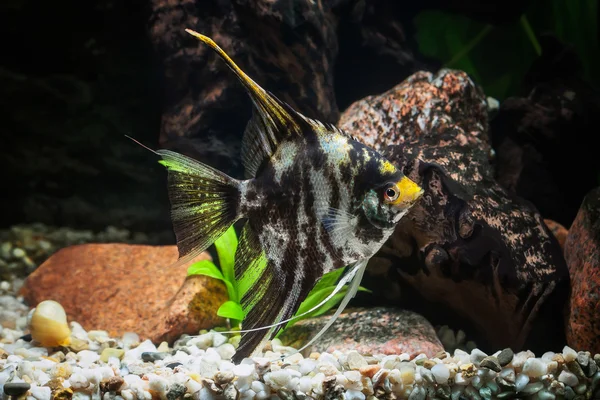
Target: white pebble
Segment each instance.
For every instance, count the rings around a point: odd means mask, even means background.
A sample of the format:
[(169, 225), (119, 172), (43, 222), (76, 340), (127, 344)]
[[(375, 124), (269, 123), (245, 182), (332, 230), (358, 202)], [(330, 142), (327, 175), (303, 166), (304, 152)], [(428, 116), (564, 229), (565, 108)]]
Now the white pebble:
[(357, 390), (347, 390), (344, 394), (344, 399), (347, 400), (365, 400), (365, 395), (361, 392)]
[(302, 375), (307, 375), (311, 372), (316, 368), (317, 364), (313, 359), (307, 358), (302, 360), (299, 363), (299, 370)]
[(123, 346), (126, 350), (138, 344), (140, 341), (139, 335), (133, 332), (125, 332), (122, 337)]
[(201, 391), (196, 392), (193, 397), (196, 400), (214, 400), (217, 398), (208, 388), (204, 387), (200, 390)]
[(232, 344), (228, 343), (227, 343), (220, 345), (216, 350), (222, 360), (226, 360), (231, 359), (231, 358), (235, 353), (235, 348)]
[(255, 393), (252, 389), (248, 389), (241, 394), (241, 400), (247, 400), (254, 399), (256, 395), (256, 391)]
[(264, 380), (266, 384), (276, 389), (279, 389), (287, 385), (291, 378), (290, 373), (287, 369), (282, 370), (270, 372), (264, 375)]
[(72, 396), (72, 400), (91, 400), (91, 394), (86, 392), (74, 392)]
[(39, 400), (50, 400), (51, 398), (51, 391), (50, 387), (42, 386), (32, 386), (30, 390), (31, 395), (36, 399)]
[(120, 391), (122, 398), (123, 396), (124, 400), (135, 400), (135, 397), (132, 390), (128, 389), (123, 389)]
[(448, 368), (445, 364), (435, 364), (431, 369), (431, 371), (435, 379), (438, 384), (446, 384), (450, 376), (450, 372)]
[(481, 361), (483, 358), (487, 357), (487, 354), (480, 350), (476, 348), (471, 351), (470, 357), (470, 361), (474, 364), (478, 366)]
[(530, 358), (534, 358), (536, 354), (528, 350), (526, 351), (522, 351), (514, 355), (513, 359), (511, 362), (512, 367), (516, 369), (518, 369), (522, 368), (526, 360)]
[(389, 355), (382, 358), (381, 363), (380, 362), (382, 368), (388, 369), (392, 369), (397, 367), (397, 365), (400, 361), (398, 356), (394, 355)]
[(535, 378), (541, 377), (547, 373), (547, 366), (545, 362), (540, 359), (536, 358), (530, 358), (525, 361), (523, 367), (522, 372), (530, 377)]
[(194, 338), (189, 340), (187, 343), (188, 346), (192, 346), (194, 345), (201, 349), (206, 349), (212, 346), (213, 344), (213, 334), (214, 333), (210, 332), (198, 336)]
[(566, 362), (570, 362), (576, 360), (577, 356), (577, 352), (573, 349), (568, 346), (564, 346), (563, 351), (562, 350), (563, 357)]
[(356, 351), (350, 351), (347, 356), (347, 360), (346, 360), (349, 368), (355, 370), (357, 370), (368, 365), (367, 361), (366, 361), (362, 355), (361, 355)]
[(258, 400), (265, 400), (271, 397), (269, 393), (269, 391), (260, 391), (262, 392), (257, 392), (255, 398)]
[(400, 368), (400, 372), (401, 378), (403, 384), (408, 385), (412, 384), (415, 380), (415, 368), (409, 365), (405, 365)]
[(254, 372), (254, 368), (252, 365), (246, 364), (238, 364), (240, 365), (236, 365), (233, 369), (233, 372), (236, 376), (241, 377), (249, 377)]
[(304, 376), (299, 379), (298, 386), (298, 390), (306, 394), (309, 394), (312, 388), (312, 378), (308, 376)]
[(193, 379), (188, 379), (185, 383), (185, 385), (187, 389), (187, 391), (193, 394), (200, 391), (203, 387), (203, 385)]
[(71, 387), (76, 390), (77, 389), (83, 389), (88, 388), (89, 384), (86, 378), (80, 373), (73, 373), (68, 380), (70, 384)]
[(83, 350), (79, 352), (78, 351), (77, 356), (79, 363), (82, 367), (86, 367), (94, 363), (100, 359), (100, 355), (98, 353), (88, 350)]
[(566, 371), (563, 370), (560, 374), (558, 378), (558, 381), (563, 383), (568, 386), (574, 387), (578, 385), (579, 381), (576, 375), (570, 372)]
[(213, 348), (209, 348), (210, 349), (207, 349), (205, 354), (203, 357), (203, 361), (211, 363), (217, 365), (221, 362), (221, 358), (218, 352)]
[(251, 389), (256, 393), (268, 390), (268, 388), (263, 382), (259, 381), (253, 381), (251, 385)]
[(529, 382), (530, 378), (527, 375), (523, 374), (518, 374), (515, 381), (516, 389), (517, 392), (521, 391)]
[(216, 348), (224, 344), (228, 341), (227, 337), (219, 333), (214, 332), (212, 338), (212, 346)]
[(555, 353), (551, 351), (547, 351), (549, 352), (544, 353), (541, 357), (542, 360), (548, 362), (552, 361), (552, 359), (555, 355)]
[(462, 373), (460, 372), (455, 375), (454, 380), (455, 384), (458, 385), (464, 386), (468, 384), (470, 381), (470, 379), (466, 379), (464, 378)]

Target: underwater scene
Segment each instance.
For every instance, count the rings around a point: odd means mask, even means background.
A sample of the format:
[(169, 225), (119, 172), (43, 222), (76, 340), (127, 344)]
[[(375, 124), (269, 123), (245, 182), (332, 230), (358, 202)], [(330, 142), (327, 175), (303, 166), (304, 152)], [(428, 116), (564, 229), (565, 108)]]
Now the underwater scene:
[(458, 1), (424, 0), (415, 4), (393, 0), (136, 0), (45, 3), (13, 0), (0, 3), (0, 31), (4, 39), (0, 69), (1, 158), (3, 163), (0, 216), (0, 400), (258, 400), (600, 399), (600, 167), (596, 135), (600, 122), (600, 6), (596, 0)]

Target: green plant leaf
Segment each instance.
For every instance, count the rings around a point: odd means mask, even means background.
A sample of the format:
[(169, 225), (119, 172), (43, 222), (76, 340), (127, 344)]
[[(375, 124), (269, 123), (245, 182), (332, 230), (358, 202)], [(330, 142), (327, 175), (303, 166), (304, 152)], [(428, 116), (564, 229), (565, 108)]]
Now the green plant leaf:
[(232, 282), (228, 281), (223, 275), (219, 269), (212, 261), (208, 260), (201, 260), (201, 261), (194, 263), (188, 267), (187, 275), (202, 275), (214, 278), (223, 281), (226, 286), (229, 298), (232, 299), (232, 296), (236, 296), (237, 292)]
[(224, 277), (222, 273), (219, 269), (212, 261), (208, 260), (201, 260), (189, 266), (187, 271), (187, 275), (203, 275), (207, 276), (221, 280), (224, 280)]
[[(309, 314), (293, 319), (286, 324), (285, 328), (278, 333), (278, 336), (295, 323), (302, 320), (320, 315), (328, 311), (333, 307), (340, 303), (348, 291), (348, 285), (346, 285), (328, 301), (319, 308)], [(307, 297), (301, 304), (295, 315), (301, 315), (317, 305), (333, 292), (336, 286), (332, 285), (327, 287), (322, 288), (316, 291), (313, 289)], [(359, 286), (358, 291), (365, 292), (371, 292), (369, 289)]]
[(214, 243), (217, 253), (221, 270), (226, 281), (231, 282), (235, 290), (234, 296), (230, 296), (230, 300), (239, 301), (237, 294), (237, 289), (236, 285), (234, 268), (235, 260), (235, 255), (238, 244), (238, 239), (233, 225), (218, 239)]
[(325, 274), (320, 278), (307, 297), (307, 298), (311, 296), (311, 294), (315, 293), (319, 291), (324, 288), (331, 286), (335, 286), (335, 284), (345, 271), (345, 268), (340, 268)]
[(217, 311), (217, 315), (222, 316), (220, 317), (228, 318), (240, 321), (244, 319), (244, 313), (240, 304), (234, 301), (229, 300), (221, 305)]

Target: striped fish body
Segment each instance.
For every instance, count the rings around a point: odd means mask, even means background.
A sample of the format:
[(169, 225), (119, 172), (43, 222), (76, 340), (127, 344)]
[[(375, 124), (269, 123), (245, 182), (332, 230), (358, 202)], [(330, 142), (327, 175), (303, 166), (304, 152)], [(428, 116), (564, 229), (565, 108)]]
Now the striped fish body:
[(180, 254), (180, 262), (186, 262), (208, 247), (236, 221), (242, 219), (246, 221), (242, 230), (235, 259), (235, 273), (245, 317), (243, 323), (244, 332), (233, 361), (237, 362), (261, 349), (261, 343), (273, 337), (294, 314), (311, 289), (324, 273), (350, 265), (350, 271), (338, 285), (351, 280), (351, 285), (335, 316), (339, 313), (355, 293), (367, 261), (382, 245), (392, 233), (397, 223), (422, 194), (421, 188), (405, 176), (379, 153), (355, 140), (337, 128), (305, 117), (255, 83), (208, 37), (188, 31), (215, 50), (226, 62), (247, 89), (254, 106), (254, 114), (245, 131), (242, 144), (242, 157), (248, 180), (237, 180), (195, 160), (167, 150), (157, 151), (169, 172), (169, 193), (172, 205), (172, 217)]

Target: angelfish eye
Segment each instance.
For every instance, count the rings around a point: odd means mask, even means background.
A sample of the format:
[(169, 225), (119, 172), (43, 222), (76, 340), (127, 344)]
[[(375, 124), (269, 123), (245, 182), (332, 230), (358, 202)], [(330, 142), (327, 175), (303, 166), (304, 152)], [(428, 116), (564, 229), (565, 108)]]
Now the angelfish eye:
[(392, 184), (385, 188), (384, 193), (384, 200), (389, 203), (396, 201), (398, 199), (400, 192), (399, 188), (394, 184)]

